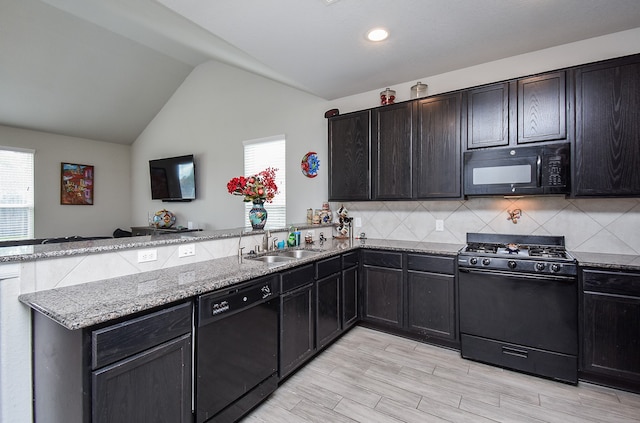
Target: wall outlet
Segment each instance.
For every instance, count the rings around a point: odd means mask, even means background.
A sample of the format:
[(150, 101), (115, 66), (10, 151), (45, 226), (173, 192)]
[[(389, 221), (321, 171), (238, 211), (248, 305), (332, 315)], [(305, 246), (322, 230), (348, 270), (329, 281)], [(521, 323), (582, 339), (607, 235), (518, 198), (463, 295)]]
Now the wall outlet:
[(362, 222), (360, 217), (355, 217), (354, 220), (354, 224), (355, 228), (359, 228), (362, 227)]
[(435, 223), (436, 228), (434, 229), (437, 231), (444, 231), (444, 221), (440, 219), (437, 219)]
[(195, 244), (191, 243), (190, 244), (180, 245), (178, 249), (178, 254), (179, 258), (187, 257), (196, 255), (195, 254)]
[(144, 250), (138, 251), (138, 262), (140, 263), (145, 262), (156, 261), (157, 259), (157, 250), (155, 249), (147, 249), (149, 250)]
[(313, 241), (314, 239), (315, 241), (315, 230), (308, 230), (307, 229), (306, 234), (310, 234)]

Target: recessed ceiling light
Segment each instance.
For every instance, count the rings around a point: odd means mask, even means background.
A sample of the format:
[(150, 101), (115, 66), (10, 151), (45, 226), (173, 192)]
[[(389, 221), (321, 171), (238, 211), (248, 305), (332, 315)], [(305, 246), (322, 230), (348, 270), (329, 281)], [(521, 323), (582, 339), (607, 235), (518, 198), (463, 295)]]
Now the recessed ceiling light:
[(367, 33), (367, 37), (370, 41), (374, 41), (376, 42), (385, 40), (388, 36), (389, 35), (388, 31), (382, 28), (376, 28), (371, 30)]

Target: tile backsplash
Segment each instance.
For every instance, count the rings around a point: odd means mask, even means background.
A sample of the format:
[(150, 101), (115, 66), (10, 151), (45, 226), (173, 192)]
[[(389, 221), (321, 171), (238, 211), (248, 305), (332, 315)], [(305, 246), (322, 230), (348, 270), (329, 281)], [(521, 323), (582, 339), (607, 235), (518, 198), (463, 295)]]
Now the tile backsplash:
[[(515, 199), (493, 197), (454, 201), (351, 202), (332, 203), (332, 209), (336, 210), (343, 204), (349, 211), (349, 216), (361, 218), (362, 228), (355, 228), (355, 233), (365, 232), (368, 238), (454, 243), (465, 244), (467, 232), (481, 232), (511, 234), (563, 235), (568, 249), (575, 251), (626, 254), (640, 254), (640, 199), (569, 199), (554, 196), (550, 197), (527, 197)], [(521, 210), (521, 216), (514, 225), (509, 213), (517, 209)], [(443, 220), (443, 231), (436, 231), (436, 220)]]

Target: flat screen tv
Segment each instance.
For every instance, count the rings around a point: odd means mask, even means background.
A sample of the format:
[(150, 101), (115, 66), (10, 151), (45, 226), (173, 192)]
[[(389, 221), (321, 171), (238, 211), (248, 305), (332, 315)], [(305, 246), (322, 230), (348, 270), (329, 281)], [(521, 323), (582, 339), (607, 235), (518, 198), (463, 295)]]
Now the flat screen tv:
[(166, 201), (190, 201), (196, 199), (196, 187), (194, 157), (192, 154), (183, 156), (152, 160), (149, 161), (151, 188), (152, 199), (156, 199)]

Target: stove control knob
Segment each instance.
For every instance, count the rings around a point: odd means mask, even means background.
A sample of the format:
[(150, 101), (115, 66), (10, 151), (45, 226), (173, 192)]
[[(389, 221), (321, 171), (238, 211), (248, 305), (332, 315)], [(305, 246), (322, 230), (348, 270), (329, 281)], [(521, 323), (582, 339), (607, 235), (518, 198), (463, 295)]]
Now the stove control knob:
[(555, 263), (551, 265), (550, 268), (552, 272), (556, 272), (560, 271), (562, 265)]
[(507, 264), (510, 269), (514, 269), (518, 266), (517, 265), (516, 261), (513, 260), (509, 260), (507, 263)]
[(482, 263), (484, 266), (488, 266), (491, 262), (492, 261), (488, 258), (484, 258), (482, 261)]
[(537, 271), (541, 271), (545, 270), (546, 266), (545, 263), (543, 263), (539, 262), (535, 264), (535, 268)]
[(470, 257), (469, 263), (472, 265), (476, 265), (478, 263), (478, 259), (476, 257), (472, 257), (471, 259)]

